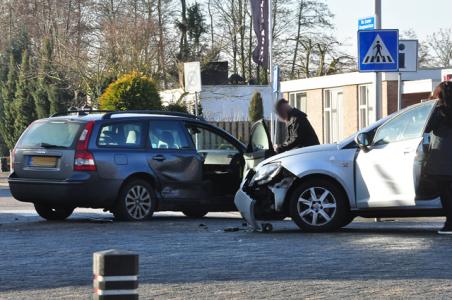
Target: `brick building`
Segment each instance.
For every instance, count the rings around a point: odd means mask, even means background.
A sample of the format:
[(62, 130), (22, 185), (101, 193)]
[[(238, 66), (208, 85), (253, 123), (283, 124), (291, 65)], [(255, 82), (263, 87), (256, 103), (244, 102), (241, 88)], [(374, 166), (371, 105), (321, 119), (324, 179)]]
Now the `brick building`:
[[(292, 105), (306, 112), (322, 143), (332, 143), (340, 140), (367, 126), (376, 120), (373, 77), (374, 73), (347, 73), (320, 77), (281, 82), (281, 90), (284, 97), (289, 100)], [(449, 70), (433, 69), (428, 69), (410, 73), (402, 73), (402, 108), (429, 98), (434, 87), (444, 78)], [(397, 73), (383, 73), (382, 96), (382, 111), (383, 117), (397, 111), (398, 95), (398, 88)]]

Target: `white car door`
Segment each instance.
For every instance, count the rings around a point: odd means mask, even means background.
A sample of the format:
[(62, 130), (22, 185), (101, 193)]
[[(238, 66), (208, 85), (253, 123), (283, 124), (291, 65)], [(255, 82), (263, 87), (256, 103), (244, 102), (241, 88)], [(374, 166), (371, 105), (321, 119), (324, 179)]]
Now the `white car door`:
[(415, 160), (418, 148), (422, 141), (422, 137), (429, 117), (434, 106), (434, 102), (429, 102), (407, 110), (392, 118), (380, 127), (375, 134), (372, 144), (367, 151), (360, 150), (356, 159), (356, 199), (358, 208), (397, 207), (415, 206)]

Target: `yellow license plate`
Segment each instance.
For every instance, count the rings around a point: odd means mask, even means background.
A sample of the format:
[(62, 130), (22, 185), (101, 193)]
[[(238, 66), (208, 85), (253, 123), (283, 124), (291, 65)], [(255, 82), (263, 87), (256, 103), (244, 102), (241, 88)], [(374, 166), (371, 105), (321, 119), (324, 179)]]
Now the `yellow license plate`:
[(57, 163), (57, 157), (36, 156), (35, 156), (32, 156), (30, 162), (30, 166), (35, 167), (47, 167), (51, 168), (52, 167), (56, 167)]

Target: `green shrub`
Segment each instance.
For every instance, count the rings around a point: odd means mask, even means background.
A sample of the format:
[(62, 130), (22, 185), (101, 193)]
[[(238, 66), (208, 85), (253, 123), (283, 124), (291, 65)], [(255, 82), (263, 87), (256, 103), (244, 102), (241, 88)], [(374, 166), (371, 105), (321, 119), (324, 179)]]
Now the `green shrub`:
[(188, 113), (188, 111), (187, 107), (184, 103), (180, 102), (175, 102), (168, 104), (164, 109), (165, 111), (176, 112)]
[(99, 105), (100, 109), (107, 110), (159, 110), (162, 108), (160, 96), (155, 82), (150, 78), (138, 72), (131, 72), (133, 73), (126, 74), (122, 76), (117, 80), (109, 85), (99, 99)]
[(263, 119), (263, 112), (264, 114), (263, 107), (263, 100), (261, 95), (259, 92), (255, 92), (252, 97), (249, 107), (249, 113), (248, 111), (249, 120), (253, 122), (255, 122), (261, 119)]

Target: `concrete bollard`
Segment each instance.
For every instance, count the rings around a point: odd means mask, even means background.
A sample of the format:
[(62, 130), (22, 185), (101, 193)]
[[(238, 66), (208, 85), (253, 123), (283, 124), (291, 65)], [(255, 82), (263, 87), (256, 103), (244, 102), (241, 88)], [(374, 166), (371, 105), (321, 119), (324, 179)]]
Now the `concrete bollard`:
[(93, 255), (93, 264), (94, 282), (93, 280), (94, 291), (93, 300), (115, 300), (119, 299), (124, 300), (137, 300), (139, 297), (137, 289), (138, 289), (138, 265), (139, 257), (138, 255), (127, 251), (113, 250), (108, 250), (104, 251), (96, 252)]

